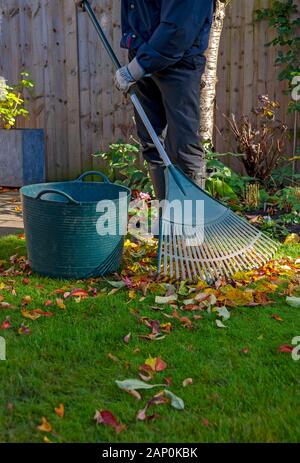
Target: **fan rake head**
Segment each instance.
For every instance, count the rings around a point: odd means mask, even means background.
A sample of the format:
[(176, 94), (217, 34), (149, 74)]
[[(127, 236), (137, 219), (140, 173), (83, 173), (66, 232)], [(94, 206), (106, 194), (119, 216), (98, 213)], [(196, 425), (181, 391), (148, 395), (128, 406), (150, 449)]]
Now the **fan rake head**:
[[(210, 282), (224, 276), (228, 278), (238, 271), (244, 271), (262, 266), (273, 257), (278, 246), (270, 238), (219, 202), (213, 199), (196, 185), (178, 169), (166, 169), (167, 191), (167, 200), (163, 208), (160, 226), (159, 261), (159, 271), (172, 278), (195, 281), (201, 279)], [(178, 211), (178, 204), (182, 204), (182, 209)], [(172, 214), (170, 204), (175, 206)]]

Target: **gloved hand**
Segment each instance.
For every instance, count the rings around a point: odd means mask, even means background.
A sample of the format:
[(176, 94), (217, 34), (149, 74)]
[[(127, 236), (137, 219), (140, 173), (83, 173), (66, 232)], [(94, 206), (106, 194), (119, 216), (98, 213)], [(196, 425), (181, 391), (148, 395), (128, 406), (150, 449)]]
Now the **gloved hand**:
[(142, 78), (145, 74), (145, 72), (138, 62), (138, 61), (135, 57), (128, 65), (121, 68), (116, 72), (115, 77), (115, 84), (118, 89), (119, 90), (125, 93), (127, 93), (132, 85)]

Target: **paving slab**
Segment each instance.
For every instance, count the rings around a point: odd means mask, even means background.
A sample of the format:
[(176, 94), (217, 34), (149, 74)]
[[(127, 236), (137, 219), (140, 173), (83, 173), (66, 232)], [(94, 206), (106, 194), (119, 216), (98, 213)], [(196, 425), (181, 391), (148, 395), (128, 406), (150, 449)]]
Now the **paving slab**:
[(18, 191), (6, 191), (2, 193), (0, 189), (0, 236), (6, 236), (6, 235), (22, 233), (24, 229), (22, 216), (21, 207), (20, 195)]

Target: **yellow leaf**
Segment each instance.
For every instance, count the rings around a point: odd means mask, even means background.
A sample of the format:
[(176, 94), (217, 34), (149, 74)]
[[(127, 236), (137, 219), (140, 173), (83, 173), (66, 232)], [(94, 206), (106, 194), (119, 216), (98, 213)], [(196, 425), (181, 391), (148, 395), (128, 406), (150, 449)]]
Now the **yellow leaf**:
[(153, 358), (150, 356), (147, 360), (146, 358), (145, 365), (149, 366), (154, 372), (156, 370), (156, 366), (157, 358)]
[(65, 309), (66, 307), (63, 301), (63, 299), (59, 298), (57, 298), (56, 301), (56, 305), (61, 309)]
[(37, 313), (33, 313), (25, 310), (24, 308), (21, 312), (23, 317), (33, 320), (35, 320), (41, 317), (41, 315)]
[(38, 430), (44, 432), (51, 432), (52, 430), (52, 425), (49, 423), (45, 417), (42, 417), (41, 420), (41, 424), (38, 426), (37, 427)]
[[(221, 288), (221, 292), (223, 295), (223, 300), (225, 300), (231, 302), (235, 305), (240, 306), (247, 305), (252, 302), (253, 302), (253, 292), (251, 291), (247, 291), (232, 287), (231, 285), (224, 286), (226, 287)], [(219, 300), (222, 298), (218, 298)]]
[(128, 293), (130, 299), (134, 299), (136, 296), (136, 292), (132, 290)]
[(43, 440), (45, 444), (46, 443), (53, 443), (53, 442), (49, 440), (47, 436), (44, 436)]
[(300, 241), (300, 237), (296, 233), (293, 233), (289, 234), (286, 238), (284, 242), (285, 245), (290, 244), (298, 244)]
[(64, 416), (64, 404), (61, 403), (59, 406), (54, 408), (54, 410), (57, 416), (59, 416), (61, 418), (65, 417)]

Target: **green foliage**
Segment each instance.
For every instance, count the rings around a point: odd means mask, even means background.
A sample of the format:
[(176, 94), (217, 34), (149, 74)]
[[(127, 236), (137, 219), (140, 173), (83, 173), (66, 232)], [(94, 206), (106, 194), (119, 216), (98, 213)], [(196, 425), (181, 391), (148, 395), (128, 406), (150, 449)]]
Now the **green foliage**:
[(22, 72), (20, 75), (20, 81), (15, 85), (11, 86), (6, 83), (3, 79), (0, 84), (0, 128), (9, 129), (15, 127), (16, 123), (18, 117), (23, 117), (27, 118), (29, 115), (29, 111), (25, 107), (24, 102), (24, 98), (23, 94), (25, 89), (30, 90), (34, 89), (34, 84), (27, 72)]
[(128, 186), (128, 187), (142, 191), (152, 192), (152, 186), (149, 178), (147, 174), (146, 162), (143, 162), (141, 167), (138, 163), (138, 156), (140, 148), (138, 144), (127, 144), (118, 142), (120, 143), (110, 144), (108, 152), (98, 152), (93, 155), (103, 160), (104, 160), (107, 166), (107, 171), (108, 175), (112, 181)]
[(207, 169), (210, 174), (206, 181), (206, 190), (214, 197), (224, 200), (236, 200), (244, 196), (246, 184), (253, 179), (249, 177), (244, 177), (236, 173), (231, 169), (223, 164), (218, 158), (227, 154), (212, 153), (211, 151), (207, 151)]
[[(299, 35), (300, 17), (298, 7), (294, 0), (288, 0), (284, 1), (274, 0), (271, 8), (262, 9), (256, 11), (257, 21), (267, 20), (270, 27), (276, 31), (276, 36), (273, 40), (266, 44), (266, 46), (273, 46), (278, 48), (276, 64), (283, 66), (278, 76), (279, 80), (288, 82), (288, 93), (292, 92), (293, 89), (297, 83), (293, 83), (295, 77), (300, 75), (300, 39)], [(300, 102), (292, 99), (289, 106), (289, 111), (300, 111)]]

